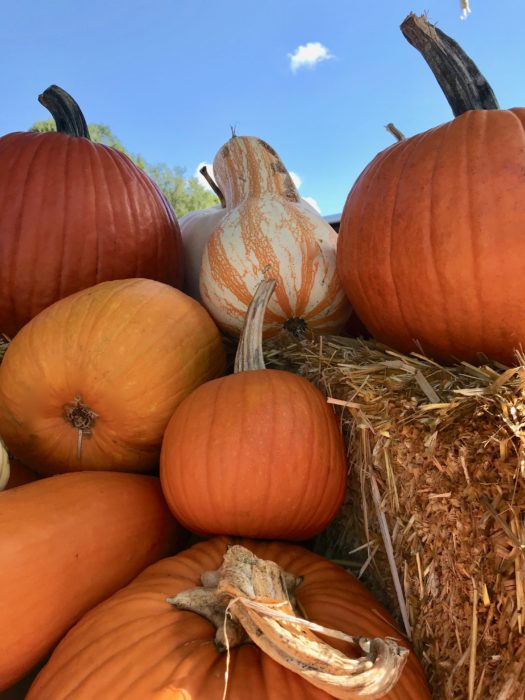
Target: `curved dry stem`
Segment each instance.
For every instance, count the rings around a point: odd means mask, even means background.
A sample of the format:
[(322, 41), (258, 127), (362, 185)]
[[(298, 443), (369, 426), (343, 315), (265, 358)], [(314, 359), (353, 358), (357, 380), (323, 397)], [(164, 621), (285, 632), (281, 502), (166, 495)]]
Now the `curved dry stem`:
[[(299, 616), (295, 602), (295, 590), (302, 580), (283, 571), (275, 562), (262, 560), (240, 545), (233, 545), (226, 551), (221, 568), (210, 576), (208, 572), (202, 578), (208, 582), (218, 581), (217, 585), (183, 592), (167, 600), (179, 609), (192, 611), (202, 615), (217, 627), (216, 641), (229, 650), (234, 646), (249, 639), (276, 662), (296, 673), (313, 685), (341, 700), (350, 700), (359, 697), (382, 698), (397, 682), (408, 657), (408, 650), (398, 645), (395, 640), (352, 636), (314, 623)], [(362, 655), (352, 659), (326, 643), (316, 633), (350, 642)]]
[(270, 298), (276, 286), (275, 279), (264, 279), (259, 284), (253, 298), (248, 307), (235, 358), (234, 369), (235, 373), (252, 370), (265, 369), (262, 345), (262, 337), (265, 312)]
[(454, 116), (458, 116), (469, 110), (478, 109), (499, 109), (499, 105), (492, 89), (475, 64), (457, 43), (434, 25), (430, 24), (425, 15), (418, 16), (411, 12), (403, 22), (400, 28), (407, 41), (419, 51), (431, 69), (446, 97), (452, 109)]
[(51, 85), (42, 94), (38, 96), (38, 100), (51, 114), (55, 122), (57, 131), (72, 136), (90, 139), (89, 131), (83, 114), (79, 106), (73, 98), (63, 89), (55, 85)]
[(387, 131), (393, 135), (398, 142), (406, 139), (405, 135), (392, 123), (388, 123), (385, 127)]
[(222, 208), (226, 208), (226, 203), (225, 198), (222, 192), (218, 186), (209, 173), (207, 169), (206, 164), (200, 168), (199, 172), (205, 179), (208, 183), (211, 188), (218, 198), (220, 202)]

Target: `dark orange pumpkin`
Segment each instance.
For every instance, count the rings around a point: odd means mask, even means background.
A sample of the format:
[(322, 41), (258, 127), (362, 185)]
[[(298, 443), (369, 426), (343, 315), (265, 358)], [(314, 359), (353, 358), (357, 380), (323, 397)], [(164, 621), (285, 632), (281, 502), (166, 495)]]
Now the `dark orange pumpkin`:
[(169, 203), (151, 179), (124, 154), (115, 149), (91, 142), (83, 115), (74, 100), (57, 86), (51, 86), (38, 98), (52, 113), (57, 125), (57, 132), (40, 133), (16, 132), (0, 137), (0, 290), (0, 332), (12, 337), (29, 319), (58, 299), (102, 281), (134, 277), (145, 277), (180, 286), (183, 279), (182, 241), (176, 217)]
[(126, 584), (148, 565), (177, 550), (185, 540), (184, 534), (167, 509), (156, 477), (126, 474), (85, 472), (50, 477), (0, 493), (0, 690), (8, 687), (20, 678), (45, 656), (82, 614)]
[[(26, 700), (92, 700), (96, 698), (125, 698), (129, 700), (221, 700), (224, 691), (227, 654), (218, 650), (215, 644), (215, 627), (197, 613), (173, 609), (166, 601), (167, 597), (201, 585), (200, 578), (204, 572), (218, 569), (231, 539), (214, 538), (151, 566), (127, 586), (83, 617), (58, 646), (30, 689)], [(400, 634), (390, 616), (353, 576), (340, 567), (301, 547), (281, 542), (240, 542), (258, 556), (275, 562), (286, 571), (303, 579), (294, 594), (309, 620), (354, 635), (401, 638)], [(274, 661), (251, 643), (230, 650), (227, 700), (329, 700), (330, 696)], [(413, 652), (411, 652), (398, 683), (384, 696), (385, 700), (429, 700), (430, 696), (423, 672)], [(345, 650), (349, 646), (334, 640), (333, 645)]]
[(357, 315), (377, 339), (404, 352), (416, 350), (446, 361), (456, 358), (477, 362), (482, 354), (504, 362), (514, 362), (514, 350), (525, 343), (523, 236), (525, 223), (525, 109), (500, 110), (489, 86), (455, 42), (424, 19), (410, 15), (401, 26), (406, 36), (428, 59), (457, 117), (452, 121), (393, 145), (375, 157), (351, 189), (343, 211), (338, 242), (338, 272)]
[(343, 441), (334, 412), (320, 391), (304, 378), (290, 372), (264, 368), (261, 349), (262, 319), (274, 282), (270, 280), (261, 284), (250, 308), (237, 356), (236, 373), (201, 385), (184, 400), (174, 412), (164, 435), (161, 453), (161, 483), (168, 503), (176, 517), (190, 530), (199, 533), (300, 540), (309, 538), (323, 529), (334, 516), (343, 499), (347, 469)]
[(225, 356), (218, 330), (208, 313), (199, 303), (173, 287), (149, 279), (130, 279), (104, 282), (60, 300), (33, 318), (10, 343), (0, 367), (0, 434), (11, 453), (43, 474), (78, 470), (151, 471), (157, 467), (164, 430), (177, 404), (198, 385), (221, 374), (225, 365)]

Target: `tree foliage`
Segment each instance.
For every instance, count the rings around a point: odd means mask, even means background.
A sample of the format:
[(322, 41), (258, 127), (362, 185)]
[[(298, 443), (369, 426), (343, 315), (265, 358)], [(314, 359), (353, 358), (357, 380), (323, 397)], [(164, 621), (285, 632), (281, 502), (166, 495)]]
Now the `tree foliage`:
[[(145, 171), (163, 192), (173, 208), (178, 218), (191, 211), (208, 208), (218, 203), (216, 195), (201, 185), (196, 177), (185, 178), (183, 167), (175, 166), (171, 167), (165, 163), (149, 164), (139, 155), (131, 154), (113, 133), (107, 125), (99, 124), (88, 124), (91, 141), (112, 147), (126, 154), (137, 166)], [(30, 131), (42, 133), (55, 131), (55, 124), (53, 118), (36, 122), (31, 126)]]

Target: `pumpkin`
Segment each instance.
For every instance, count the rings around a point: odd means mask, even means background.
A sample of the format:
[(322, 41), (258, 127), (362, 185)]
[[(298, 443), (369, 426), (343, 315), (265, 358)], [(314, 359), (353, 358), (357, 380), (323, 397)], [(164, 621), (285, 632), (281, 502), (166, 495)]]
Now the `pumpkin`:
[(202, 210), (191, 211), (179, 218), (179, 223), (183, 244), (185, 269), (184, 274), (184, 292), (201, 302), (199, 283), (201, 263), (204, 249), (210, 236), (226, 214), (226, 209), (218, 205)]
[(160, 470), (162, 488), (169, 506), (179, 521), (191, 531), (202, 534), (227, 534), (253, 537), (304, 540), (321, 531), (335, 515), (344, 497), (347, 469), (343, 441), (334, 412), (320, 391), (304, 378), (290, 372), (265, 368), (260, 345), (264, 312), (276, 282), (269, 280), (261, 283), (251, 305), (236, 358), (235, 373), (203, 384), (194, 391), (178, 406), (168, 424), (162, 443)]
[(0, 690), (8, 687), (24, 675), (45, 656), (82, 614), (126, 584), (148, 565), (177, 550), (184, 540), (183, 532), (166, 507), (157, 478), (143, 475), (86, 472), (58, 475), (23, 485), (0, 494), (0, 627)]
[(225, 366), (225, 355), (218, 330), (206, 310), (197, 302), (173, 287), (146, 278), (104, 282), (58, 301), (31, 320), (10, 343), (0, 367), (0, 434), (13, 455), (43, 474), (81, 470), (149, 471), (157, 468), (163, 432), (176, 406), (196, 386), (222, 373)]
[(225, 199), (226, 213), (210, 237), (204, 250), (200, 275), (200, 290), (203, 303), (223, 330), (235, 336), (241, 331), (245, 314), (258, 282), (268, 273), (277, 283), (275, 299), (271, 301), (265, 320), (265, 335), (274, 334), (284, 326), (298, 332), (306, 326), (317, 332), (334, 332), (343, 327), (350, 313), (350, 308), (336, 270), (336, 251), (337, 235), (330, 225), (307, 203), (301, 199), (288, 172), (275, 150), (260, 138), (234, 135), (216, 154), (213, 164), (214, 174)]
[(409, 16), (401, 26), (406, 36), (427, 58), (453, 109), (454, 120), (394, 144), (376, 156), (363, 171), (349, 193), (342, 214), (337, 253), (339, 276), (357, 314), (376, 339), (403, 352), (418, 351), (442, 361), (461, 360), (479, 362), (483, 355), (507, 363), (515, 361), (514, 349), (525, 344), (523, 253), (523, 232), (525, 225), (525, 109), (501, 110), (485, 79), (456, 43), (423, 17)]
[(38, 312), (58, 299), (102, 281), (134, 277), (147, 277), (180, 287), (183, 279), (182, 241), (176, 217), (169, 203), (151, 179), (124, 154), (111, 147), (91, 142), (83, 115), (75, 101), (57, 86), (51, 86), (38, 99), (50, 110), (56, 122), (57, 132), (40, 133), (14, 132), (0, 138), (0, 212), (2, 224), (0, 239), (0, 332), (12, 336)]
[[(196, 545), (190, 549), (152, 565), (127, 586), (85, 615), (62, 640), (30, 688), (26, 700), (62, 700), (71, 697), (81, 700), (103, 697), (133, 700), (209, 700), (222, 698), (227, 683), (227, 700), (276, 700), (283, 697), (292, 700), (328, 700), (331, 696), (280, 665), (251, 643), (241, 645), (227, 652), (219, 650), (215, 640), (216, 626), (195, 612), (173, 608), (165, 599), (200, 585), (203, 573), (219, 569), (231, 540), (220, 536)], [(240, 542), (257, 556), (274, 562), (301, 581), (293, 594), (308, 620), (354, 635), (400, 638), (400, 634), (389, 614), (353, 576), (337, 565), (299, 546), (283, 542)], [(383, 697), (387, 700), (429, 700), (430, 696), (422, 669), (411, 651), (398, 683)], [(332, 644), (349, 653), (349, 645), (335, 640)]]

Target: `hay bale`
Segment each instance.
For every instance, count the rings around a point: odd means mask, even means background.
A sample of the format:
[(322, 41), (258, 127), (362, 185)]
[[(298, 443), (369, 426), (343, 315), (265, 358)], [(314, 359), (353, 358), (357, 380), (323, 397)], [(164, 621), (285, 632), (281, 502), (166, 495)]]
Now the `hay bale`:
[(347, 564), (375, 592), (407, 632), (426, 670), (435, 698), (512, 700), (523, 697), (525, 682), (525, 371), (524, 358), (518, 358), (520, 365), (509, 369), (497, 364), (441, 366), (420, 355), (405, 356), (372, 341), (333, 337), (294, 339), (288, 333), (266, 343), (266, 365), (294, 370), (315, 382), (338, 409), (348, 449), (349, 477), (346, 501), (336, 520), (317, 541), (324, 554)]

